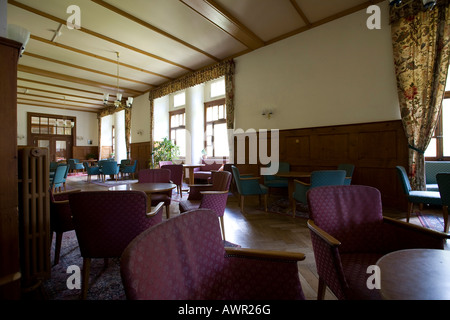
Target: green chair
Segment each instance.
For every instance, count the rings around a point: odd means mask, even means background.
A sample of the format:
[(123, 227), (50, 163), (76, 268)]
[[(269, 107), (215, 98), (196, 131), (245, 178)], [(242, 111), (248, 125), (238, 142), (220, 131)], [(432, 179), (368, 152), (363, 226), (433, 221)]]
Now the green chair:
[(345, 164), (339, 164), (337, 168), (339, 170), (344, 170), (346, 171), (346, 175), (344, 183), (346, 185), (350, 185), (351, 183), (352, 178), (355, 166), (353, 164), (349, 164), (343, 163)]
[[(288, 178), (283, 177), (279, 177), (275, 175), (263, 175), (264, 183), (264, 185), (269, 189), (269, 193), (271, 188), (288, 188), (288, 182), (289, 182)], [(279, 162), (278, 167), (278, 172), (286, 172), (290, 171), (290, 164), (286, 162)]]
[(57, 187), (60, 192), (63, 186), (65, 191), (65, 180), (66, 182), (65, 176), (67, 173), (68, 169), (68, 165), (63, 164), (65, 165), (58, 165), (58, 166), (53, 177), (50, 181), (50, 188), (53, 193), (54, 193)]
[(100, 167), (98, 166), (90, 166), (88, 162), (83, 162), (84, 167), (88, 176), (87, 177), (87, 182), (90, 182), (91, 180), (91, 176), (96, 174), (98, 179), (101, 175)]
[(266, 213), (267, 211), (267, 204), (268, 188), (265, 186), (259, 183), (260, 177), (255, 177), (246, 175), (242, 177), (237, 167), (233, 166), (231, 167), (236, 186), (238, 192), (240, 197), (240, 209), (243, 214), (244, 212), (244, 198), (247, 196), (251, 196), (258, 195), (259, 197), (264, 196), (264, 205)]
[(123, 179), (123, 175), (126, 174), (130, 175), (131, 173), (132, 179), (135, 179), (135, 177), (134, 175), (136, 171), (137, 165), (137, 161), (136, 159), (132, 165), (131, 164), (131, 160), (127, 160), (130, 162), (128, 164), (120, 167), (119, 170)]
[(69, 171), (73, 172), (76, 171), (80, 170), (84, 170), (84, 167), (82, 163), (80, 163), (78, 159), (69, 159), (68, 162), (69, 167)]

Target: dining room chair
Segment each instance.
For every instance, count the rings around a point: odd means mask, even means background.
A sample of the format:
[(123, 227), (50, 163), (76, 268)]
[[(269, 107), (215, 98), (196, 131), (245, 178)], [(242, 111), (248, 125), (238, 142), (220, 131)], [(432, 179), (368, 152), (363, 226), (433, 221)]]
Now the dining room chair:
[(441, 199), (443, 215), (444, 222), (444, 226), (443, 231), (447, 233), (449, 232), (448, 213), (449, 208), (450, 204), (450, 173), (439, 173), (437, 174), (436, 175), (436, 179), (438, 186)]
[(106, 178), (107, 175), (113, 176), (113, 178), (117, 181), (118, 181), (120, 166), (119, 167), (116, 161), (105, 161), (103, 162), (102, 163), (100, 169), (102, 177), (103, 182), (105, 182)]
[(82, 163), (77, 159), (68, 159), (69, 171), (70, 172), (77, 172), (79, 170), (84, 170), (84, 167)]
[(54, 193), (51, 189), (49, 193), (50, 197), (50, 229), (52, 234), (51, 239), (53, 238), (53, 234), (55, 234), (55, 240), (54, 263), (52, 264), (56, 265), (59, 263), (62, 241), (63, 233), (74, 230), (74, 226), (72, 220), (72, 215), (69, 203), (69, 194), (82, 191), (79, 189), (70, 190), (57, 193)]
[[(131, 164), (131, 162), (129, 162), (129, 164), (124, 165), (119, 168), (120, 173), (122, 176), (123, 179), (124, 175), (125, 174), (131, 175), (131, 179), (135, 179), (135, 175), (137, 167), (138, 160), (134, 160), (133, 164)], [(128, 160), (130, 161), (132, 160)]]
[(411, 214), (414, 208), (414, 204), (418, 204), (420, 211), (423, 207), (423, 204), (434, 205), (442, 205), (441, 197), (439, 191), (428, 191), (412, 190), (412, 188), (408, 176), (404, 167), (402, 166), (396, 166), (397, 174), (400, 180), (403, 192), (406, 197), (408, 203), (408, 207), (407, 212), (406, 221), (409, 222)]
[(212, 184), (204, 185), (203, 183), (196, 186), (191, 186), (190, 193), (193, 187), (196, 190), (192, 192), (198, 193), (199, 198), (195, 197), (182, 200), (179, 203), (179, 207), (180, 213), (183, 213), (200, 208), (211, 209), (216, 215), (220, 221), (223, 239), (225, 240), (225, 234), (224, 215), (227, 203), (232, 174), (227, 171), (212, 171)]
[(248, 196), (253, 196), (258, 195), (261, 201), (261, 195), (264, 199), (264, 208), (267, 213), (267, 206), (268, 188), (265, 186), (259, 183), (261, 177), (255, 176), (241, 175), (238, 168), (235, 166), (231, 167), (236, 186), (240, 199), (240, 211), (244, 214), (244, 198)]
[(346, 172), (346, 176), (344, 182), (345, 185), (350, 185), (351, 183), (355, 167), (355, 165), (347, 163), (342, 163), (337, 166), (337, 170), (345, 170)]
[[(263, 175), (263, 184), (268, 188), (269, 194), (272, 188), (284, 189), (287, 189), (289, 184), (289, 179), (284, 177), (279, 177), (275, 175)], [(290, 164), (287, 162), (279, 162), (278, 165), (278, 172), (289, 172), (290, 170)], [(270, 166), (270, 164), (267, 165)]]
[(147, 212), (147, 197), (145, 193), (140, 191), (131, 191), (87, 191), (69, 194), (69, 203), (73, 218), (73, 223), (76, 234), (83, 263), (81, 299), (86, 299), (88, 292), (91, 260), (97, 258), (103, 258), (107, 264), (107, 258), (120, 258), (124, 250), (127, 246), (134, 238), (147, 229), (162, 222), (162, 203), (155, 207), (151, 212)]
[(170, 165), (174, 163), (171, 161), (159, 161), (159, 167), (162, 168), (162, 166), (166, 165)]
[(66, 176), (68, 171), (69, 166), (65, 164), (61, 164), (59, 165), (58, 165), (52, 178), (50, 178), (50, 187), (52, 192), (55, 193), (55, 192), (57, 188), (60, 193), (63, 187), (65, 192), (66, 188), (65, 184), (66, 180)]
[(292, 197), (292, 205), (293, 217), (295, 217), (297, 206), (297, 201), (304, 205), (307, 205), (307, 192), (313, 188), (321, 186), (344, 185), (345, 182), (346, 172), (345, 170), (319, 170), (311, 172), (310, 182), (308, 183), (298, 180), (294, 180), (295, 188)]
[(184, 176), (184, 168), (182, 164), (167, 164), (161, 166), (161, 169), (167, 169), (171, 172), (171, 176), (170, 180), (175, 184), (177, 185), (177, 193), (182, 197), (183, 178)]
[[(144, 169), (139, 171), (138, 176), (138, 183), (171, 183), (171, 171), (167, 169)], [(170, 217), (170, 207), (172, 199), (172, 190), (160, 193), (152, 193), (151, 200), (151, 205), (154, 206), (163, 201), (166, 213), (166, 218), (169, 219)]]
[(225, 248), (221, 235), (218, 221), (214, 213), (207, 209), (198, 209), (178, 216), (148, 229), (135, 238), (122, 253), (120, 270), (127, 300), (272, 300), (304, 300), (305, 296), (303, 292), (298, 269), (298, 262), (304, 259), (305, 255), (301, 253), (266, 251), (242, 248)]
[(352, 300), (381, 299), (379, 290), (368, 288), (367, 284), (369, 276), (368, 267), (374, 265), (385, 254), (402, 249), (421, 248), (443, 249), (448, 235), (444, 233), (436, 231), (388, 217), (383, 217), (383, 210), (380, 191), (374, 187), (360, 185), (324, 186), (311, 189), (307, 194), (310, 217), (307, 224), (310, 231), (317, 272), (319, 276), (318, 299), (322, 301), (327, 286), (339, 300), (347, 299)]
[(83, 162), (84, 167), (87, 174), (87, 182), (89, 183), (91, 182), (91, 178), (93, 175), (97, 175), (97, 179), (99, 179), (101, 177), (101, 173), (100, 168), (98, 165), (90, 165), (89, 162)]

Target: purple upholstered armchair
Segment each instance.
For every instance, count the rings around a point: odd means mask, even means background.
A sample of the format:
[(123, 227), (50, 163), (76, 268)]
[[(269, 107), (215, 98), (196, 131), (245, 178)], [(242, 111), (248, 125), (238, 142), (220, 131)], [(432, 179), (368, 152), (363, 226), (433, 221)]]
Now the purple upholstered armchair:
[(161, 166), (161, 169), (167, 169), (171, 171), (171, 176), (170, 180), (175, 184), (177, 185), (178, 192), (182, 198), (182, 187), (184, 171), (184, 168), (182, 164), (168, 164), (166, 165)]
[(300, 253), (265, 251), (237, 248), (224, 248), (219, 225), (216, 216), (208, 209), (198, 209), (166, 221), (145, 231), (131, 242), (121, 257), (121, 275), (127, 299), (132, 300), (278, 300), (282, 299), (295, 300), (305, 299), (299, 278), (297, 261), (304, 259), (304, 255)]
[(135, 237), (150, 227), (162, 222), (162, 203), (157, 206), (151, 213), (147, 213), (147, 197), (145, 193), (140, 191), (90, 191), (70, 194), (69, 199), (70, 206), (73, 216), (73, 221), (83, 262), (83, 268), (82, 291), (81, 298), (85, 299), (87, 295), (89, 282), (90, 264), (92, 258), (109, 258), (120, 257), (127, 246)]
[(201, 182), (202, 183), (210, 183), (210, 180), (212, 175), (212, 171), (219, 171), (223, 170), (224, 163), (219, 160), (208, 160), (202, 159), (201, 163), (204, 166), (200, 167), (194, 168), (194, 179)]
[(200, 208), (205, 208), (210, 209), (220, 218), (223, 239), (225, 240), (224, 222), (223, 218), (228, 198), (228, 193), (231, 181), (231, 173), (227, 171), (212, 171), (212, 184), (204, 185), (196, 185), (192, 186), (187, 200), (180, 200), (179, 207), (180, 213)]
[(368, 279), (367, 268), (371, 265), (375, 265), (378, 259), (390, 252), (403, 249), (414, 248), (425, 248), (444, 249), (446, 234), (382, 216), (382, 205), (380, 193), (377, 189), (368, 186), (348, 185), (346, 186), (326, 186), (310, 189), (307, 194), (310, 216), (308, 223), (311, 233), (313, 248), (319, 279), (318, 299), (323, 299), (327, 285), (338, 299), (381, 299), (380, 292), (376, 289), (369, 290), (366, 284)]
[[(171, 171), (167, 169), (144, 169), (139, 171), (138, 179), (138, 183), (159, 183), (157, 182), (166, 183), (172, 183), (171, 178)], [(151, 205), (154, 206), (158, 205), (161, 202), (163, 202), (165, 207), (167, 220), (170, 218), (170, 207), (172, 196), (172, 190), (168, 190), (170, 191), (159, 193), (153, 193), (151, 197)]]

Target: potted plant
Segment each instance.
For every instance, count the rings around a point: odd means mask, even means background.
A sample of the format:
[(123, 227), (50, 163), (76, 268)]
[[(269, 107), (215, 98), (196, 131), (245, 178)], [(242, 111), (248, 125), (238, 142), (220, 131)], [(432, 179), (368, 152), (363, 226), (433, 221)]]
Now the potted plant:
[(174, 144), (173, 141), (165, 137), (162, 141), (155, 142), (153, 150), (149, 164), (150, 168), (154, 168), (158, 167), (160, 161), (172, 161), (178, 159), (179, 153), (179, 147)]
[(202, 159), (207, 159), (207, 153), (206, 149), (204, 149), (201, 151), (202, 155)]
[(86, 159), (90, 160), (94, 160), (96, 156), (94, 153), (89, 153), (86, 155)]

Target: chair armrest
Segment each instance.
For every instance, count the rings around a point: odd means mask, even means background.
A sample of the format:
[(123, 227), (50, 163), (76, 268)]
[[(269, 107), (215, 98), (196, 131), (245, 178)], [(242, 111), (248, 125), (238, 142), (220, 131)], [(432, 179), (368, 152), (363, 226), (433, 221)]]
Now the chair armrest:
[(214, 186), (211, 184), (194, 184), (190, 185), (187, 185), (191, 188), (192, 187), (194, 188), (199, 187), (203, 188), (205, 187), (209, 187), (207, 188)]
[(255, 180), (259, 180), (261, 178), (259, 177), (255, 177), (251, 176), (253, 177), (240, 178), (241, 181)]
[(435, 237), (439, 239), (445, 240), (446, 239), (450, 239), (450, 234), (423, 227), (418, 225), (413, 224), (387, 217), (383, 216), (383, 221), (389, 224), (409, 230), (426, 236), (430, 236)]
[(209, 195), (220, 194), (228, 194), (229, 191), (227, 190), (223, 191), (201, 191), (199, 192), (203, 195), (206, 195), (211, 194)]
[(333, 247), (337, 247), (341, 245), (341, 242), (316, 225), (313, 221), (309, 219), (307, 223), (308, 228), (323, 240), (329, 245)]
[(157, 206), (155, 207), (154, 208), (151, 212), (146, 213), (146, 217), (152, 217), (156, 215), (161, 209), (164, 205), (164, 202), (159, 202)]
[(286, 252), (280, 251), (276, 251), (260, 250), (245, 248), (225, 248), (226, 254), (230, 256), (235, 256), (253, 258), (259, 258), (275, 260), (301, 261), (305, 259), (305, 255), (302, 253)]
[(294, 179), (294, 183), (298, 183), (305, 186), (310, 186), (310, 184), (308, 183), (306, 183), (296, 179)]

